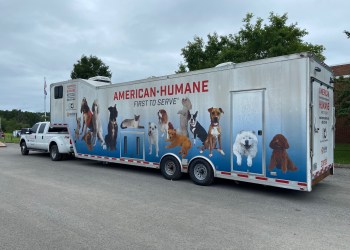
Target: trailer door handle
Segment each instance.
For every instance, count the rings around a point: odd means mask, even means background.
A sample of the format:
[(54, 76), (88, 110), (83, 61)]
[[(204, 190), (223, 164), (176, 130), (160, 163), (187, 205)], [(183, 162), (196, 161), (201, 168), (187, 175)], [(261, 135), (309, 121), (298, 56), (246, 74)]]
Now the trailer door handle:
[(263, 133), (262, 130), (258, 130), (258, 135), (261, 136), (262, 136)]

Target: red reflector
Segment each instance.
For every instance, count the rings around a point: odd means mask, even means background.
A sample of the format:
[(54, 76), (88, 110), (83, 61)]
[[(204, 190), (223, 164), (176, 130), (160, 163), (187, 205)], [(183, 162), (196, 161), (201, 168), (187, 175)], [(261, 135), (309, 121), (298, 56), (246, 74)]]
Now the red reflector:
[(307, 184), (308, 183), (304, 183), (298, 182), (298, 185), (301, 186), (305, 186), (306, 188)]
[(288, 184), (289, 182), (290, 181), (277, 179), (274, 181), (281, 183)]
[(238, 177), (248, 178), (248, 175), (241, 174), (237, 174)]
[(265, 181), (269, 179), (265, 177), (260, 177), (256, 176), (258, 177), (254, 177), (259, 180), (264, 180)]
[(229, 172), (221, 172), (221, 174), (226, 175), (231, 175), (231, 173)]

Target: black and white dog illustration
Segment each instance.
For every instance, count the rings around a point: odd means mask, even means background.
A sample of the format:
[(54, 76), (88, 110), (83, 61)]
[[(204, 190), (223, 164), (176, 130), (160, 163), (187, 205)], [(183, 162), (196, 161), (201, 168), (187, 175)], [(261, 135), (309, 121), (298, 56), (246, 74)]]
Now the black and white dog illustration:
[(153, 122), (149, 122), (148, 130), (148, 134), (149, 152), (150, 156), (152, 153), (152, 145), (155, 145), (156, 157), (158, 157), (159, 149), (158, 141), (159, 137), (158, 134), (158, 130), (157, 125)]
[(105, 135), (105, 140), (107, 148), (107, 150), (112, 151), (116, 150), (116, 145), (118, 130), (117, 121), (116, 119), (118, 115), (118, 112), (115, 104), (114, 106), (110, 106), (108, 109), (110, 113), (108, 125), (108, 133), (109, 134)]
[(207, 138), (207, 133), (206, 131), (197, 120), (198, 111), (195, 112), (195, 114), (191, 114), (189, 110), (188, 112), (188, 118), (190, 127), (190, 131), (192, 132), (194, 137), (193, 140), (193, 145), (197, 144), (196, 143), (196, 138), (198, 137), (201, 141), (203, 144)]

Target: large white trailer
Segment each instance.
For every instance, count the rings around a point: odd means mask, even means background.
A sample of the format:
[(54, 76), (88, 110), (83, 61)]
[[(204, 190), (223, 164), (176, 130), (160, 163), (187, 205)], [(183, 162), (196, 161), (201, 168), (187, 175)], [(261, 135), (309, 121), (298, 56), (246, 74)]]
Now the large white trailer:
[(237, 64), (232, 63), (219, 67), (185, 73), (150, 78), (123, 83), (113, 84), (103, 81), (76, 79), (51, 84), (51, 123), (67, 125), (74, 141), (73, 145), (76, 157), (101, 161), (127, 164), (160, 169), (166, 179), (179, 179), (182, 173), (188, 173), (195, 184), (210, 185), (215, 177), (306, 191), (311, 191), (314, 184), (334, 172), (334, 134), (335, 124), (333, 98), (333, 75), (329, 67), (308, 53), (299, 53)]

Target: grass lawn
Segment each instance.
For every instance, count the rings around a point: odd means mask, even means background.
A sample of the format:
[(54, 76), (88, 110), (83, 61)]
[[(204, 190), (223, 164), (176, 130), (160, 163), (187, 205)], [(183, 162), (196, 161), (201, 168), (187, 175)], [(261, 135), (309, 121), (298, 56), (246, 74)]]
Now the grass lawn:
[(9, 143), (19, 143), (19, 139), (21, 138), (17, 137), (13, 137), (12, 133), (5, 133), (5, 137), (4, 138), (0, 138), (1, 143), (2, 142)]
[(350, 164), (350, 144), (336, 144), (334, 152), (335, 163), (342, 164)]

